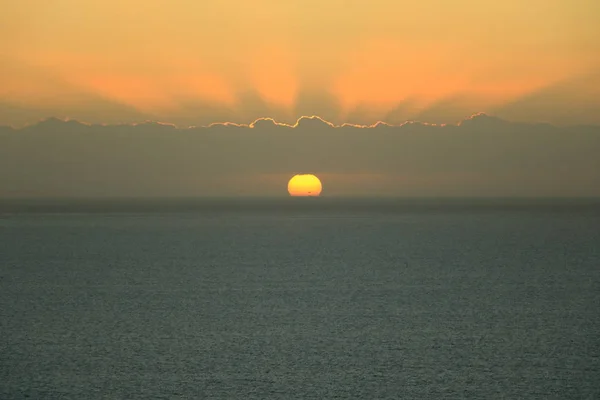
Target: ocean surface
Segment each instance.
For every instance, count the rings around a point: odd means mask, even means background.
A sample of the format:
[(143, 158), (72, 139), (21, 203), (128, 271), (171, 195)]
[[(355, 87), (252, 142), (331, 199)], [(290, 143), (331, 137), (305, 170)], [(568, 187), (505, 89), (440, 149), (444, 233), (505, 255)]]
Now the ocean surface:
[(132, 399), (136, 398), (311, 399), (348, 398), (367, 399), (600, 399), (600, 206), (597, 202), (525, 201), (326, 201), (300, 201), (111, 202), (0, 202), (0, 399)]

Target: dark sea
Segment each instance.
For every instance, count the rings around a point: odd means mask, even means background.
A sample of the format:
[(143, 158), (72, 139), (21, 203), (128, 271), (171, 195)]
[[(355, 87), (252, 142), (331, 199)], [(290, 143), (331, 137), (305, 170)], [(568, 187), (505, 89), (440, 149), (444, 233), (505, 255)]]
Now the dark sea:
[(353, 200), (323, 199), (240, 200), (0, 201), (0, 399), (270, 399), (600, 399), (600, 202), (593, 200)]

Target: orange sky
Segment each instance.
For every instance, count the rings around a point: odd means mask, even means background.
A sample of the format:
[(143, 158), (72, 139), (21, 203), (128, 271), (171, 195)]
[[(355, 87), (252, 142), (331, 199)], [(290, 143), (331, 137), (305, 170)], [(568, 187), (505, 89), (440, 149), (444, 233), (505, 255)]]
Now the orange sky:
[(153, 118), (185, 125), (221, 121), (248, 122), (267, 115), (290, 123), (303, 114), (317, 114), (335, 122), (371, 123), (380, 119), (396, 122), (416, 118), (432, 122), (453, 122), (480, 110), (511, 119), (568, 123), (600, 123), (600, 3), (595, 0), (541, 0), (517, 1), (423, 0), (418, 2), (338, 0), (255, 0), (168, 0), (102, 0), (6, 0), (0, 19), (0, 123), (19, 125), (50, 116), (78, 118), (92, 122), (130, 122)]

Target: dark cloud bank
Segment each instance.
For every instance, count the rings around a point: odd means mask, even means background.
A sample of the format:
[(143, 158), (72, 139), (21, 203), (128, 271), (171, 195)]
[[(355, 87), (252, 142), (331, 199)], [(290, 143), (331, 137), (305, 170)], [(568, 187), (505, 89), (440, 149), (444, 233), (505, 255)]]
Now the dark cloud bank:
[(89, 125), (73, 121), (51, 119), (20, 129), (0, 126), (0, 196), (7, 198), (43, 197), (175, 197), (256, 195), (260, 196), (285, 195), (286, 180), (296, 173), (311, 172), (322, 177), (327, 195), (480, 197), (494, 196), (589, 197), (600, 196), (600, 127), (513, 123), (480, 113), (455, 125), (433, 125), (411, 122), (396, 126), (381, 124), (365, 127), (347, 125), (334, 126), (318, 118), (301, 118), (295, 126), (277, 124), (269, 119), (261, 119), (250, 125), (216, 124), (206, 127), (180, 129), (170, 125), (155, 123), (131, 125)]

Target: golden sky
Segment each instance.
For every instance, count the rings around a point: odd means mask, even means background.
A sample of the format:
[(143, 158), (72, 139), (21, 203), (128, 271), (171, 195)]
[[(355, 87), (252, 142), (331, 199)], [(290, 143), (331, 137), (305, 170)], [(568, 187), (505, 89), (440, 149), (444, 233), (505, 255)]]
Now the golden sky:
[(561, 123), (600, 123), (600, 2), (596, 0), (506, 0), (502, 1), (440, 0), (401, 1), (393, 0), (97, 0), (3, 0), (0, 18), (0, 123), (21, 125), (48, 116), (70, 117), (93, 122), (127, 122), (154, 119), (183, 124), (205, 124), (218, 121), (250, 122), (265, 115), (289, 123), (301, 115), (319, 115), (334, 122), (372, 123), (379, 120), (395, 123), (411, 118), (432, 122), (454, 122), (480, 110), (509, 119)]

